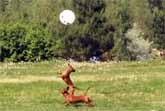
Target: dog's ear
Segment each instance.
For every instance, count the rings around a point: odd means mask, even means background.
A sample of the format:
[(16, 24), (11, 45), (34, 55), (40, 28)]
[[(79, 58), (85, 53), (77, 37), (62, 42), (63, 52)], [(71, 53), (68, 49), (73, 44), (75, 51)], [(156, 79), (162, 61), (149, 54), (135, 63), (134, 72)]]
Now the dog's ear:
[(72, 70), (74, 73), (76, 71), (70, 63), (68, 63), (68, 65)]
[(68, 66), (71, 66), (70, 62), (69, 64), (68, 62)]
[(68, 91), (69, 90), (69, 86), (67, 86), (66, 90)]

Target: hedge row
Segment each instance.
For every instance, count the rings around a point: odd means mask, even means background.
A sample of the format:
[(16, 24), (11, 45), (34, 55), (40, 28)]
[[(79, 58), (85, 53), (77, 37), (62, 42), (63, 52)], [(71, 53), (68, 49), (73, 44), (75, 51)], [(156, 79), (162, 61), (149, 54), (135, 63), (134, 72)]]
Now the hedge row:
[(0, 61), (11, 61), (15, 62), (20, 61), (36, 61), (48, 59), (52, 57), (53, 55), (53, 51), (51, 50), (52, 46), (52, 42), (51, 35), (48, 30), (45, 29), (38, 25), (27, 25), (19, 23), (14, 23), (16, 24), (5, 25), (1, 25), (0, 28)]

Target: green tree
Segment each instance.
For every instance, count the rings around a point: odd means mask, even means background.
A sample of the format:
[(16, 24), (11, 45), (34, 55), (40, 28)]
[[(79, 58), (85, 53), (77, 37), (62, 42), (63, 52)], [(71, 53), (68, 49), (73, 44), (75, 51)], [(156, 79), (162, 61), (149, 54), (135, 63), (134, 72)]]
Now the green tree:
[(9, 2), (8, 0), (0, 0), (0, 11), (1, 13), (6, 11), (6, 8)]
[(110, 24), (107, 23), (107, 19), (104, 15), (105, 10), (106, 6), (104, 1), (102, 0), (73, 0), (73, 9), (76, 13), (77, 20), (76, 21), (72, 26), (61, 26), (61, 28), (65, 30), (58, 35), (61, 37), (60, 43), (62, 43), (64, 47), (62, 47), (64, 52), (62, 52), (66, 57), (73, 58), (79, 60), (87, 60), (92, 56), (99, 56), (103, 53), (109, 50), (111, 50), (114, 44), (114, 39), (113, 41), (114, 34), (113, 32), (115, 31), (114, 27)]
[(130, 60), (130, 56), (129, 52), (127, 48), (128, 43), (128, 39), (126, 38), (126, 34), (128, 30), (132, 28), (132, 18), (129, 12), (129, 5), (128, 0), (124, 0), (116, 3), (118, 7), (117, 16), (118, 21), (118, 25), (116, 27), (117, 31), (115, 37), (115, 47), (114, 47), (112, 52), (114, 53), (117, 58), (117, 59), (122, 60)]
[(151, 38), (150, 36), (150, 40), (154, 42), (154, 47), (158, 48), (159, 49), (165, 49), (165, 36), (164, 38), (165, 34), (165, 5), (163, 1), (164, 0), (148, 0), (150, 5), (150, 9), (153, 15), (153, 20), (151, 29), (153, 32)]

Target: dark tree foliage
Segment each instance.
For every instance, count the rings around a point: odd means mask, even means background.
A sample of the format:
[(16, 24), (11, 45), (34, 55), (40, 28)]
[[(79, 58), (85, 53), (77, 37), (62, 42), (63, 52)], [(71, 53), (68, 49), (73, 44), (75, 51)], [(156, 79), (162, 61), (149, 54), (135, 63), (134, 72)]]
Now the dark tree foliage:
[[(67, 34), (63, 38), (64, 47), (65, 51), (64, 53), (65, 57), (74, 58), (72, 59), (81, 60), (88, 60), (90, 57), (95, 56), (101, 56), (101, 54), (107, 51), (112, 49), (114, 45), (114, 39), (113, 39), (115, 28), (111, 25), (106, 23), (107, 19), (107, 18), (103, 16), (106, 6), (104, 1), (102, 0), (77, 0), (73, 0), (73, 7), (77, 14), (76, 28), (71, 29), (74, 30), (75, 30), (71, 35)], [(82, 28), (78, 28), (78, 30), (77, 27), (83, 27)], [(72, 30), (67, 30), (70, 31)]]
[(113, 50), (114, 50), (115, 56), (116, 54), (117, 59), (122, 60), (130, 60), (129, 50), (128, 52), (127, 47), (127, 45), (129, 40), (126, 38), (125, 34), (126, 34), (128, 30), (132, 28), (132, 19), (128, 11), (128, 8), (129, 6), (127, 2), (125, 2), (121, 4), (119, 2), (119, 6), (121, 7), (118, 13), (118, 17), (120, 18), (120, 21), (118, 29), (117, 38), (115, 44), (116, 42), (116, 44)]
[(163, 6), (162, 1), (164, 0), (148, 0), (151, 11), (154, 12), (154, 8), (156, 7), (160, 10), (164, 9), (163, 8)]
[(8, 0), (0, 0), (0, 11), (1, 13), (6, 11), (6, 8), (9, 2)]
[(158, 48), (159, 49), (165, 49), (165, 6), (163, 6), (163, 0), (149, 0), (150, 10), (152, 11), (153, 17), (152, 28), (150, 29), (154, 32), (153, 33), (150, 39), (154, 42), (154, 47)]

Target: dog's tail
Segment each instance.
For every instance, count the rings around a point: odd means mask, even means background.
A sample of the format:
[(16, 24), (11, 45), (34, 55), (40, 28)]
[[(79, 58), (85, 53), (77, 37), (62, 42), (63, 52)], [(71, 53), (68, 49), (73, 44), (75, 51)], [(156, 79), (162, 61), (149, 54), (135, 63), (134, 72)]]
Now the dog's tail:
[(93, 86), (89, 86), (84, 93), (84, 95), (88, 95), (87, 94), (89, 90), (90, 89), (94, 86), (92, 85)]

